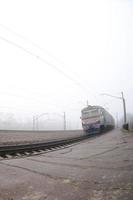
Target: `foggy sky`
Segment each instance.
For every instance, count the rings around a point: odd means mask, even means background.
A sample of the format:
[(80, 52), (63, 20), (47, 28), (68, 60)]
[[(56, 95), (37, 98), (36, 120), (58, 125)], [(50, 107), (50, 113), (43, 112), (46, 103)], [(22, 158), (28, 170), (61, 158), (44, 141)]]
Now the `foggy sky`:
[[(6, 0), (0, 2), (0, 81), (0, 112), (11, 112), (18, 116), (29, 117), (46, 112), (51, 113), (56, 112), (61, 116), (63, 112), (66, 112), (68, 123), (70, 127), (80, 127), (80, 111), (86, 105), (86, 101), (92, 105), (100, 105), (105, 107), (115, 118), (118, 113), (119, 119), (123, 114), (122, 101), (120, 100), (106, 96), (99, 95), (102, 93), (108, 93), (119, 97), (122, 90), (125, 96), (127, 108), (127, 112), (133, 113), (133, 97), (132, 93), (133, 89), (133, 80), (132, 76), (133, 72), (133, 61), (132, 57), (133, 47), (133, 25), (133, 5), (132, 1), (116, 0), (89, 1), (85, 0), (80, 1), (72, 0), (65, 1), (59, 0), (40, 1), (30, 0), (28, 1)], [(32, 55), (23, 50), (25, 49), (33, 54)], [(13, 44), (19, 45), (22, 49), (19, 48)], [(38, 55), (43, 61), (37, 57)]]

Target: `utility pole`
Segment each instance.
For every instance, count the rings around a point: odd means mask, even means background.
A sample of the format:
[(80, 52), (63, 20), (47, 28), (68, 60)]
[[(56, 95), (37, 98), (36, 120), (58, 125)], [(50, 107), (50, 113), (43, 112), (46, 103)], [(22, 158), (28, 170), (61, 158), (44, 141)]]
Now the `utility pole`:
[(39, 128), (39, 118), (45, 115), (48, 115), (48, 113), (41, 113), (43, 114), (33, 116), (33, 130), (38, 130)]
[(124, 124), (128, 123), (127, 122), (126, 113), (126, 106), (125, 99), (122, 91), (121, 93), (121, 97), (115, 96), (108, 94), (104, 93), (100, 95), (104, 95), (109, 96), (114, 98), (121, 99), (123, 104), (124, 120)]
[(33, 116), (33, 130), (35, 130), (35, 116)]
[(64, 111), (63, 119), (64, 117), (64, 123), (63, 121), (64, 129), (65, 131), (66, 129), (66, 113)]
[(118, 128), (118, 113), (116, 113), (116, 128)]
[(38, 122), (38, 117), (36, 117), (36, 130), (40, 129), (37, 127), (39, 127)]
[(121, 92), (123, 104), (124, 117), (124, 123), (125, 125), (127, 121), (126, 116), (126, 106), (125, 99), (123, 93), (124, 92)]
[(87, 104), (87, 108), (88, 106), (88, 99), (87, 102), (86, 101)]

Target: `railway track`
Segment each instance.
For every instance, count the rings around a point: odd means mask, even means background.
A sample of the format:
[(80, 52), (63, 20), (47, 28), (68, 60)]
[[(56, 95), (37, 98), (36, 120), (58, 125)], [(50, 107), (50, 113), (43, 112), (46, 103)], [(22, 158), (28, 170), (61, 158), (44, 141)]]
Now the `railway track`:
[(73, 138), (64, 139), (53, 141), (46, 142), (40, 143), (22, 144), (16, 145), (0, 146), (0, 155), (1, 159), (17, 157), (26, 156), (30, 156), (34, 154), (44, 153), (47, 150), (51, 150), (53, 149), (65, 147), (67, 145), (69, 145), (86, 139), (92, 136), (93, 135), (86, 135), (82, 136)]

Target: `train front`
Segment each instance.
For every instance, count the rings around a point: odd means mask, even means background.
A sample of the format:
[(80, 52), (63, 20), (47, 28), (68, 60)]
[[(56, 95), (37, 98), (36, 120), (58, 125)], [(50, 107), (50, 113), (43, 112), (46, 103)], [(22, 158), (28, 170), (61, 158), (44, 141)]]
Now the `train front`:
[(98, 107), (94, 106), (89, 106), (87, 107), (83, 109), (82, 108), (81, 114), (81, 118), (83, 130), (87, 132), (98, 131), (99, 131), (101, 126), (101, 122), (100, 109)]

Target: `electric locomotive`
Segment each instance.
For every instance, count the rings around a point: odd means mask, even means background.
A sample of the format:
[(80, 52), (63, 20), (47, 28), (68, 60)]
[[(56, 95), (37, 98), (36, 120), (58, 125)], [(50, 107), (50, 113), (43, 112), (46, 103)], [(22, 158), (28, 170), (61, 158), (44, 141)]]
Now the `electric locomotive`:
[(81, 118), (83, 130), (86, 132), (90, 132), (91, 133), (92, 131), (96, 131), (100, 132), (107, 129), (111, 129), (114, 128), (115, 124), (114, 118), (112, 116), (109, 112), (102, 107), (100, 106), (94, 106), (88, 105), (88, 106), (82, 109), (81, 112)]

